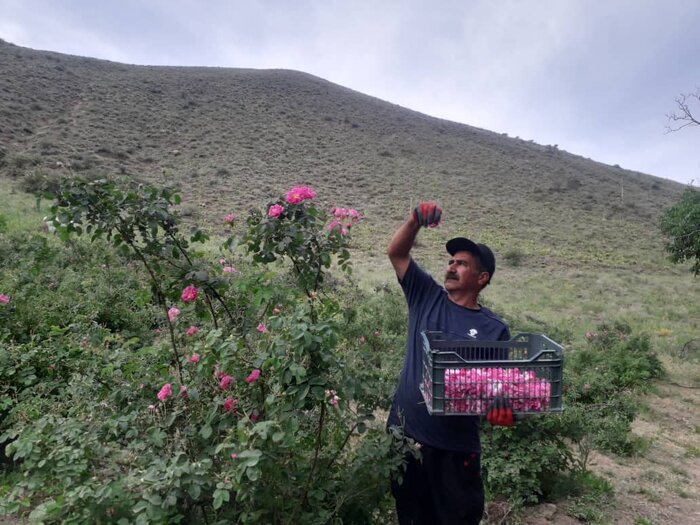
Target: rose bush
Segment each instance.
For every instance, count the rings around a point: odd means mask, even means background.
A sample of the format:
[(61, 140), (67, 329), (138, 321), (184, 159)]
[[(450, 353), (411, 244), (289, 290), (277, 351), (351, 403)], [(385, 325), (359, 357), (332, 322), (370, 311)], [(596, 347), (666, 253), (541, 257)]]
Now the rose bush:
[[(111, 241), (123, 256), (139, 262), (151, 282), (150, 301), (161, 310), (161, 319), (154, 324), (161, 335), (150, 345), (86, 346), (83, 358), (91, 365), (67, 374), (56, 407), (35, 413), (3, 431), (8, 451), (23, 477), (1, 501), (0, 507), (11, 513), (33, 508), (31, 518), (48, 523), (175, 523), (179, 522), (240, 523), (363, 523), (380, 520), (387, 503), (389, 477), (399, 469), (407, 443), (387, 433), (372, 415), (380, 404), (370, 383), (359, 385), (356, 378), (376, 374), (373, 363), (356, 359), (356, 341), (343, 332), (354, 312), (323, 288), (334, 261), (341, 270), (349, 271), (349, 236), (329, 227), (332, 216), (312, 205), (315, 194), (309, 187), (296, 187), (264, 210), (252, 210), (240, 235), (234, 225), (223, 249), (230, 250), (216, 265), (189, 250), (188, 243), (204, 237), (195, 233), (188, 242), (179, 234), (178, 219), (169, 206), (179, 200), (175, 192), (136, 187), (124, 191), (112, 182), (71, 182), (58, 196), (51, 219), (64, 240), (84, 233)], [(232, 260), (246, 272), (224, 272)], [(274, 205), (284, 209), (277, 215), (265, 212)]]

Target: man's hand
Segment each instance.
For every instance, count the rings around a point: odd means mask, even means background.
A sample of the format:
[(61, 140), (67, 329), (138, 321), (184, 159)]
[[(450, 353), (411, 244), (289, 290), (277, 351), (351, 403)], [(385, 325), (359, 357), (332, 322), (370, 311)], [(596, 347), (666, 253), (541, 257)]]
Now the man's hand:
[(423, 227), (434, 227), (439, 226), (442, 212), (441, 208), (437, 206), (437, 204), (433, 202), (420, 202), (413, 212), (414, 218), (419, 225)]
[(499, 396), (492, 403), (488, 410), (486, 417), (487, 421), (492, 425), (499, 426), (512, 426), (514, 423), (514, 417), (512, 409), (508, 400), (503, 397)]

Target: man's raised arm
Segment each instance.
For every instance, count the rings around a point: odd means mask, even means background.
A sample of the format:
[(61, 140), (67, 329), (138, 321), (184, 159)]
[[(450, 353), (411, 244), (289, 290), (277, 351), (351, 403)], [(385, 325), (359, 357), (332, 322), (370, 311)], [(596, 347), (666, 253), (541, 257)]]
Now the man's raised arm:
[(387, 249), (387, 254), (395, 270), (397, 277), (402, 280), (410, 264), (411, 258), (410, 253), (418, 233), (422, 226), (434, 227), (439, 224), (442, 211), (435, 203), (429, 202), (422, 202), (413, 210), (408, 220), (397, 229), (392, 238)]

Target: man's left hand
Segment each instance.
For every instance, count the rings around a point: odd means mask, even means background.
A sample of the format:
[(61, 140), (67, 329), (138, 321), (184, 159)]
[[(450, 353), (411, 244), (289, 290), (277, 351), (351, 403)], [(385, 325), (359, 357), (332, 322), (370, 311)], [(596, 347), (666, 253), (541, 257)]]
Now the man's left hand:
[(487, 421), (492, 425), (497, 426), (512, 426), (514, 423), (514, 416), (510, 404), (506, 398), (499, 396), (493, 402), (489, 408), (486, 417)]

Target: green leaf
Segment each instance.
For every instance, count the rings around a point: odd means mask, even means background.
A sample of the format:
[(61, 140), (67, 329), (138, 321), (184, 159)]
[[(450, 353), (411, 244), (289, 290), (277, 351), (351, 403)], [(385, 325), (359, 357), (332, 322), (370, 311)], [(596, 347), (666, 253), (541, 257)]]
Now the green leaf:
[(206, 425), (201, 428), (199, 433), (202, 438), (207, 439), (212, 435), (213, 430), (211, 426), (210, 425)]
[(216, 489), (214, 493), (213, 502), (213, 508), (218, 509), (222, 506), (224, 502), (228, 502), (230, 499), (230, 494), (228, 490), (222, 489)]
[(257, 449), (252, 450), (246, 450), (238, 454), (238, 459), (241, 464), (247, 467), (252, 467), (257, 465), (263, 452)]

